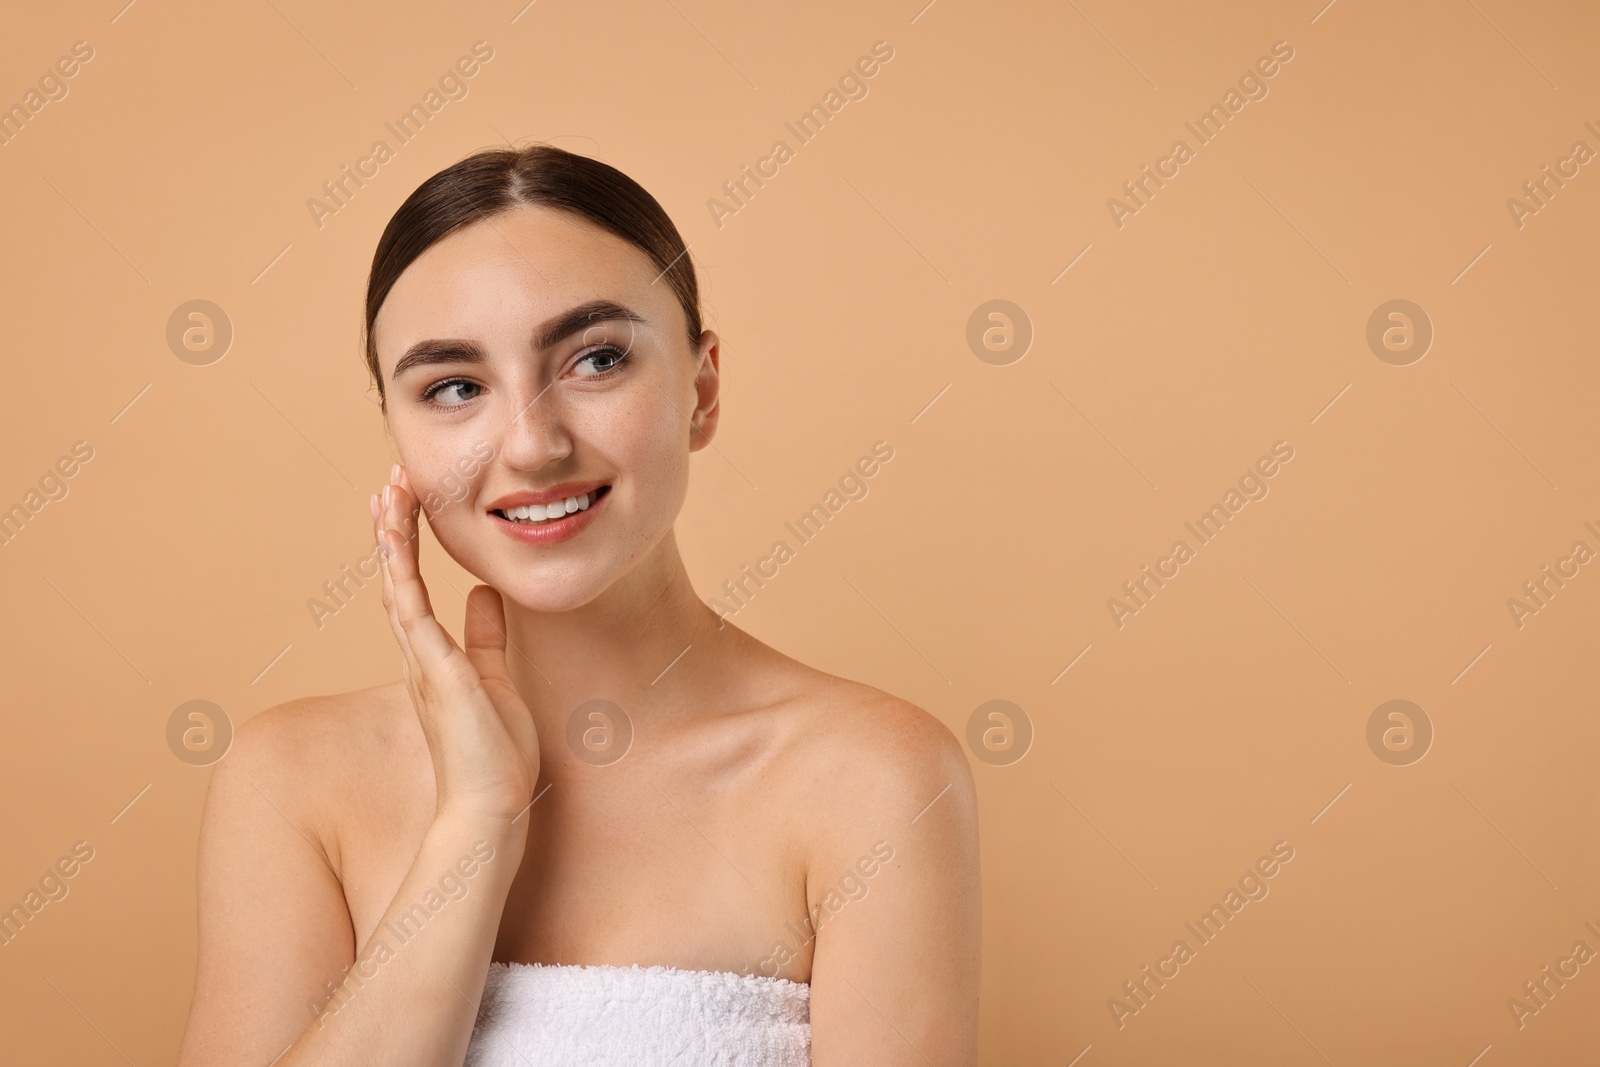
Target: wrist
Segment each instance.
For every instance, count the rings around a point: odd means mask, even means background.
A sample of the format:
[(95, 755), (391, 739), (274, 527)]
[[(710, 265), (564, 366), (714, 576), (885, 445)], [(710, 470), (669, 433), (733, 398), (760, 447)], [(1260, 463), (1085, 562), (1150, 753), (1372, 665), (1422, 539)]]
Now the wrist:
[(437, 810), (430, 828), (430, 835), (448, 839), (465, 846), (471, 846), (481, 842), (497, 850), (514, 850), (519, 853), (525, 844), (530, 820), (525, 812), (517, 816), (491, 814), (464, 808), (444, 807)]

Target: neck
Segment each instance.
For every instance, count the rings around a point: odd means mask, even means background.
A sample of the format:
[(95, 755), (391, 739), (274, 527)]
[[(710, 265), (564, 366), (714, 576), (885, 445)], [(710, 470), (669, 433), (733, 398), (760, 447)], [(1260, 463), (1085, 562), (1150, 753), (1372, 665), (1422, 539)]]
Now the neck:
[(565, 731), (567, 717), (582, 702), (601, 697), (619, 704), (635, 721), (664, 707), (684, 703), (691, 681), (736, 630), (722, 628), (715, 612), (697, 598), (670, 529), (666, 535), (629, 573), (583, 607), (560, 613), (532, 611), (506, 600), (508, 672), (534, 715), (541, 738), (550, 730)]

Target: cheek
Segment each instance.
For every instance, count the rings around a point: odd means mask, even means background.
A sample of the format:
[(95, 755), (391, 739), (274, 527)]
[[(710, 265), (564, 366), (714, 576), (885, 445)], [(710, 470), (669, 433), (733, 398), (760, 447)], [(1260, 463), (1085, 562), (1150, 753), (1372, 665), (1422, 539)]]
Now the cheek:
[(675, 513), (686, 490), (689, 467), (688, 421), (665, 403), (655, 403), (636, 411), (629, 421), (624, 470), (632, 472), (636, 491)]
[(605, 409), (588, 412), (581, 427), (574, 426), (578, 450), (586, 448), (593, 463), (582, 466), (591, 472), (609, 471), (616, 479), (614, 507), (630, 553), (653, 541), (673, 524), (686, 498), (689, 474), (688, 424), (657, 391), (641, 390), (637, 396)]
[(466, 433), (442, 433), (436, 430), (422, 431), (415, 427), (391, 424), (400, 461), (406, 468), (413, 488), (430, 520), (446, 517), (452, 509), (471, 500), (487, 466), (478, 459), (479, 437)]

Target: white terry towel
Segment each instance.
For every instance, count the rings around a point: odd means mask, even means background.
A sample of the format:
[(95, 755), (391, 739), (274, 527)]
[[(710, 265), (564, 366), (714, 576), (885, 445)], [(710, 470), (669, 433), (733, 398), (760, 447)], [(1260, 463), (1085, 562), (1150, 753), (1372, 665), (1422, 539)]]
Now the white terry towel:
[(657, 966), (629, 967), (490, 963), (479, 1015), (463, 1067), (809, 1067), (810, 1061), (809, 985), (784, 979)]

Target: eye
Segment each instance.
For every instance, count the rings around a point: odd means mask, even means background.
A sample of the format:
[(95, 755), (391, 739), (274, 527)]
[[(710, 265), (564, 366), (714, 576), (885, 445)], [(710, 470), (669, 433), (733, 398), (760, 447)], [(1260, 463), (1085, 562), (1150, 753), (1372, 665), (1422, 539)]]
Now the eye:
[(421, 396), (423, 401), (442, 407), (451, 407), (460, 406), (477, 397), (482, 391), (482, 385), (467, 379), (456, 378), (443, 380), (428, 387)]
[[(628, 360), (628, 354), (613, 346), (607, 345), (594, 349), (580, 357), (574, 367), (577, 377), (603, 377), (615, 372)], [(587, 364), (592, 368), (587, 371), (580, 370)]]

